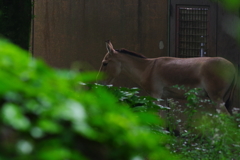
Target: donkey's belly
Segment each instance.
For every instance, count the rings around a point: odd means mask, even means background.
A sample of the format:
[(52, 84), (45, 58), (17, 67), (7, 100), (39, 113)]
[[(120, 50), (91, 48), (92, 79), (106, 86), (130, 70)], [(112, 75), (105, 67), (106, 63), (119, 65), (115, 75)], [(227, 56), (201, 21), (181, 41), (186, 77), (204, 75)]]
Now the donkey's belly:
[[(162, 98), (164, 99), (168, 98), (181, 99), (186, 99), (185, 93), (189, 91), (190, 89), (194, 89), (192, 88), (183, 88), (179, 87), (181, 88), (177, 87), (167, 87), (163, 88)], [(204, 90), (200, 90), (198, 94), (201, 97), (207, 97), (207, 95), (205, 91)]]
[(186, 93), (182, 90), (175, 89), (171, 88), (167, 88), (167, 87), (163, 89), (162, 97), (163, 99), (170, 98), (174, 98), (181, 99), (185, 98), (184, 93)]

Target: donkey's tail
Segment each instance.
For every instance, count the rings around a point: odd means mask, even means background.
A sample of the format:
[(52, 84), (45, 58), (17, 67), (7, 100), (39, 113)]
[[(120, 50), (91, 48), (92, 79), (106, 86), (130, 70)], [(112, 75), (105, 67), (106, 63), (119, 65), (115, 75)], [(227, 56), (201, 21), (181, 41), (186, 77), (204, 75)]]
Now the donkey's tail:
[(225, 105), (227, 109), (231, 115), (233, 114), (232, 111), (234, 107), (233, 105), (233, 101), (234, 93), (236, 89), (238, 76), (238, 71), (236, 68), (236, 72), (234, 76), (234, 79), (229, 89), (229, 91), (230, 93), (226, 102)]

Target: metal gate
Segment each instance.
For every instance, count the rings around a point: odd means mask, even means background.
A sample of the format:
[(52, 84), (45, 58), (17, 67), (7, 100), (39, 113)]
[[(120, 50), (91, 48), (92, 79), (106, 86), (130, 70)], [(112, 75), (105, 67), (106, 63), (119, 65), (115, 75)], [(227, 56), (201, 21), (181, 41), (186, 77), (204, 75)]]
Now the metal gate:
[(209, 16), (209, 7), (201, 6), (177, 6), (176, 31), (176, 53), (177, 57), (185, 57), (183, 58), (192, 57), (200, 57), (207, 56), (208, 48), (208, 40)]
[(169, 4), (169, 14), (170, 22), (169, 27), (170, 25), (169, 31), (170, 29), (169, 36), (169, 55), (175, 57), (189, 58), (192, 57), (216, 56), (216, 47), (217, 42), (216, 38), (217, 10), (217, 4), (209, 1), (210, 0), (203, 0), (199, 1), (195, 0), (171, 0)]

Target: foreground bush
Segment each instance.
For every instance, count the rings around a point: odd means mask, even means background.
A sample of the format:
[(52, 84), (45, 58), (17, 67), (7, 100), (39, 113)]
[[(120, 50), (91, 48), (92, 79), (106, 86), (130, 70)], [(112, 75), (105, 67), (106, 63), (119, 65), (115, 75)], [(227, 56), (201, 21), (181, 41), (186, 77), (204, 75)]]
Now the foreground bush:
[[(81, 82), (88, 82), (95, 78), (95, 74), (91, 73), (78, 73), (72, 70), (68, 71), (62, 71), (51, 69), (42, 62), (34, 59), (27, 53), (9, 43), (4, 41), (0, 41), (0, 100), (1, 104), (0, 113), (0, 160), (20, 160), (24, 159), (47, 160), (63, 160), (68, 159), (72, 160), (91, 159), (130, 159), (135, 160), (150, 159), (177, 159), (174, 153), (181, 154), (186, 159), (239, 159), (240, 147), (239, 130), (240, 114), (229, 117), (222, 115), (205, 114), (199, 121), (196, 121), (195, 116), (201, 106), (202, 100), (198, 98), (196, 94), (198, 89), (191, 90), (186, 93), (186, 97), (188, 102), (186, 110), (177, 110), (171, 102), (171, 109), (162, 107), (152, 102), (157, 100), (155, 98), (138, 96), (138, 89), (120, 88), (109, 86), (103, 86), (95, 84), (78, 83)], [(158, 110), (168, 110), (168, 113), (183, 112), (186, 116), (185, 128), (182, 128), (179, 136), (170, 138), (171, 130), (167, 133), (162, 127), (158, 115)], [(170, 114), (167, 121), (178, 125), (179, 119)], [(197, 122), (192, 126), (189, 122)], [(170, 153), (166, 148), (171, 149)], [(209, 103), (207, 100), (203, 103)]]
[(95, 78), (95, 74), (91, 73), (78, 73), (74, 71), (61, 71), (50, 68), (41, 61), (33, 59), (29, 54), (17, 47), (1, 39), (0, 44), (0, 100), (1, 104), (0, 113), (0, 160), (20, 160), (24, 159), (45, 160), (58, 160), (105, 159), (124, 160), (131, 159), (135, 160), (148, 159), (174, 159), (175, 157), (166, 150), (165, 145), (169, 137), (159, 132), (152, 132), (148, 125), (158, 125), (161, 123), (156, 115), (146, 112), (136, 114), (125, 104), (119, 103), (116, 97), (103, 87), (94, 87), (90, 89), (79, 84), (79, 82), (88, 82)]

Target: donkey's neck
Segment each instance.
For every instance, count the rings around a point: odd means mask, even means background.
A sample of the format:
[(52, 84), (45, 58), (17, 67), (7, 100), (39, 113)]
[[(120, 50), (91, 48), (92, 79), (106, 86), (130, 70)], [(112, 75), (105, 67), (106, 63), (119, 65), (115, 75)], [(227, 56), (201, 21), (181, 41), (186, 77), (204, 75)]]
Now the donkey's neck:
[(147, 72), (148, 68), (151, 68), (154, 62), (154, 59), (142, 58), (135, 57), (131, 56), (126, 56), (128, 57), (121, 58), (122, 68), (122, 72), (129, 77), (136, 83), (141, 86), (142, 86), (142, 83), (146, 77), (146, 70)]

